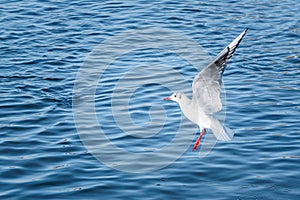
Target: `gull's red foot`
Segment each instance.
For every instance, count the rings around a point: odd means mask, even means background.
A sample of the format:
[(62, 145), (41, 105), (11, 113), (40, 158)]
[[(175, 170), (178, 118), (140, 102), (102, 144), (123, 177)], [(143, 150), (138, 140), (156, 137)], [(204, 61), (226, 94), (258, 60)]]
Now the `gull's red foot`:
[(204, 129), (202, 133), (201, 131), (200, 134), (195, 143), (194, 142), (194, 146), (192, 150), (192, 151), (197, 150), (198, 146), (199, 147), (202, 136), (206, 133), (206, 129)]
[(200, 136), (194, 144), (194, 146), (192, 150), (192, 151), (197, 150), (198, 147), (200, 143)]

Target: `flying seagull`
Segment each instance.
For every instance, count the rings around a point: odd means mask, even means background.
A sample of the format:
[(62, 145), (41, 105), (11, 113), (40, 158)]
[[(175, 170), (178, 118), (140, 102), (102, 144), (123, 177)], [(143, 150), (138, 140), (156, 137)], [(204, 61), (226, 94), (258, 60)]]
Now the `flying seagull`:
[(213, 133), (217, 140), (226, 141), (230, 141), (235, 133), (229, 128), (224, 126), (212, 115), (222, 109), (222, 104), (220, 96), (220, 92), (222, 83), (222, 76), (228, 62), (245, 35), (248, 29), (246, 29), (225, 48), (220, 52), (218, 56), (199, 73), (196, 76), (193, 81), (192, 86), (193, 95), (191, 101), (183, 92), (175, 92), (169, 97), (163, 99), (166, 100), (170, 100), (174, 101), (178, 103), (184, 115), (191, 121), (199, 126), (200, 130), (200, 134), (193, 147), (193, 151), (197, 149), (200, 143), (201, 139), (206, 132), (206, 129), (211, 129)]

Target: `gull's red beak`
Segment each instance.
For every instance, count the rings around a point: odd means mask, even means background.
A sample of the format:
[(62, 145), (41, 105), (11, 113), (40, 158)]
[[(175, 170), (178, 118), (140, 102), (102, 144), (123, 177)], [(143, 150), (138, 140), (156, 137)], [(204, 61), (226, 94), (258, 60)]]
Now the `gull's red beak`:
[(169, 97), (167, 97), (162, 100), (171, 100), (171, 98)]

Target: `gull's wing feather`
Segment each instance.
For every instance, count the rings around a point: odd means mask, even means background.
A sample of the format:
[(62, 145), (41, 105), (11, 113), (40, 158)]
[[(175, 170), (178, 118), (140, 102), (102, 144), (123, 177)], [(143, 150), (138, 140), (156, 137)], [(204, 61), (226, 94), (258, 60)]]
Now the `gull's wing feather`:
[(242, 40), (248, 29), (246, 29), (235, 39), (223, 50), (219, 54), (219, 55), (194, 78), (192, 86), (193, 94), (193, 102), (197, 104), (199, 109), (203, 110), (207, 114), (211, 114), (218, 111), (222, 110), (222, 104), (220, 96), (222, 81), (221, 79), (227, 63), (230, 59), (238, 46)]

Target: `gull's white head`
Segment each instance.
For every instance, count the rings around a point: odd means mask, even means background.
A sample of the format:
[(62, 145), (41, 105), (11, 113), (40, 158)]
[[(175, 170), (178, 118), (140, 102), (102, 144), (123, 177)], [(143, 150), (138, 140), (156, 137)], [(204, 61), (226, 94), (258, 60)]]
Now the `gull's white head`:
[(180, 92), (175, 92), (170, 96), (163, 99), (166, 100), (171, 100), (176, 102), (179, 103), (179, 101), (180, 101), (182, 97), (182, 93)]

